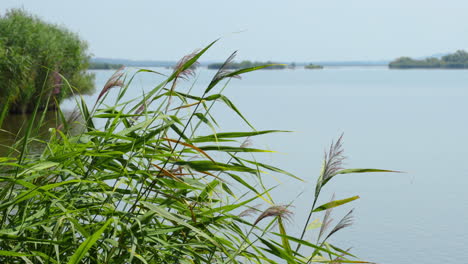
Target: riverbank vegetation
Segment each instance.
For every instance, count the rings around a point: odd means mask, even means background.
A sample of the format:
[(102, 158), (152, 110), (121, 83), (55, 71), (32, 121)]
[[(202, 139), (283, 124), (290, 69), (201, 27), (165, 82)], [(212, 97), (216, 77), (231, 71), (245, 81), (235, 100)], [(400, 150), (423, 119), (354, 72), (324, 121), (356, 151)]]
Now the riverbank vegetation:
[[(282, 64), (278, 64), (270, 61), (264, 62), (260, 62), (254, 61), (254, 62), (247, 60), (245, 60), (241, 62), (233, 62), (228, 65), (223, 67), (228, 67), (227, 69), (237, 69), (262, 66), (269, 65), (266, 67), (262, 67), (262, 69), (286, 69), (288, 65)], [(218, 69), (222, 68), (224, 64), (225, 63), (212, 63), (207, 66), (208, 69)]]
[[(41, 152), (31, 152), (30, 145), (38, 140), (33, 136), (35, 120), (42, 120), (45, 113), (36, 105), (24, 137), (10, 148), (10, 154), (0, 158), (0, 263), (7, 263), (285, 263), (367, 263), (358, 260), (346, 248), (331, 242), (329, 238), (351, 224), (352, 210), (334, 224), (331, 219), (331, 209), (356, 200), (358, 196), (327, 201), (321, 197), (321, 190), (334, 179), (350, 173), (385, 172), (377, 169), (342, 169), (344, 159), (341, 136), (326, 152), (322, 169), (316, 178), (305, 175), (302, 179), (277, 167), (259, 162), (254, 156), (268, 151), (251, 146), (251, 139), (266, 134), (287, 132), (279, 130), (257, 130), (223, 92), (231, 78), (267, 67), (258, 66), (229, 71), (235, 53), (222, 65), (200, 93), (179, 87), (195, 74), (193, 66), (214, 43), (199, 51), (184, 57), (170, 75), (161, 77), (162, 81), (150, 91), (130, 101), (121, 101), (130, 90), (135, 76), (139, 74), (163, 75), (150, 70), (139, 70), (130, 75), (118, 70), (102, 88), (94, 105), (88, 106), (81, 97), (76, 97), (79, 117), (66, 118), (59, 107), (57, 113), (60, 122), (50, 128), (49, 140), (39, 142), (44, 146)], [(266, 172), (278, 177), (291, 177), (306, 184), (312, 190), (313, 196), (303, 198), (312, 201), (307, 219), (293, 219), (294, 204), (277, 204), (269, 192), (276, 187), (268, 185)], [(221, 104), (251, 128), (245, 131), (222, 131), (212, 110), (214, 104)], [(291, 221), (299, 221), (303, 227), (301, 234), (291, 234), (288, 227)], [(82, 132), (69, 132), (77, 122), (82, 128)], [(66, 89), (73, 90), (72, 86), (61, 76)], [(113, 92), (115, 100), (109, 101), (107, 96)], [(323, 221), (317, 218), (324, 212)]]
[(468, 53), (463, 50), (459, 50), (454, 53), (446, 55), (439, 59), (437, 58), (427, 58), (422, 60), (418, 60), (407, 57), (401, 57), (389, 63), (389, 68), (394, 69), (401, 69), (424, 68), (433, 68), (456, 69), (464, 69), (468, 68)]
[[(38, 18), (20, 9), (13, 9), (6, 12), (4, 16), (0, 17), (0, 104), (3, 109), (2, 113), (11, 112), (23, 113), (33, 111), (34, 107), (38, 105), (39, 109), (47, 108), (55, 108), (64, 99), (78, 93), (84, 94), (92, 92), (94, 88), (94, 75), (87, 73), (89, 56), (87, 52), (87, 44), (75, 34), (62, 27), (44, 22)], [(64, 78), (73, 89), (64, 89)]]

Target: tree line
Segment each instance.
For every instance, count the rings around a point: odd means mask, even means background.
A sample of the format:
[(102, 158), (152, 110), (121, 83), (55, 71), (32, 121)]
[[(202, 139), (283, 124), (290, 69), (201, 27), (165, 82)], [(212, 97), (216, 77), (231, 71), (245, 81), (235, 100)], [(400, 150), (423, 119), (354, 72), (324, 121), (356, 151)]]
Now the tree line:
[(222, 67), (225, 69), (235, 69), (248, 68), (261, 66), (266, 65), (271, 65), (262, 69), (285, 69), (287, 65), (281, 64), (279, 64), (271, 61), (263, 62), (254, 61), (254, 62), (247, 60), (243, 60), (245, 61), (237, 62), (232, 62), (228, 64), (223, 67), (223, 63), (213, 63), (208, 65), (207, 68), (210, 69), (219, 69)]
[(433, 57), (420, 60), (409, 58), (411, 57), (401, 57), (389, 63), (389, 68), (397, 68), (401, 69), (418, 68), (438, 68), (459, 69), (463, 69), (468, 68), (468, 52), (463, 50), (459, 50), (454, 53), (446, 55), (439, 59)]

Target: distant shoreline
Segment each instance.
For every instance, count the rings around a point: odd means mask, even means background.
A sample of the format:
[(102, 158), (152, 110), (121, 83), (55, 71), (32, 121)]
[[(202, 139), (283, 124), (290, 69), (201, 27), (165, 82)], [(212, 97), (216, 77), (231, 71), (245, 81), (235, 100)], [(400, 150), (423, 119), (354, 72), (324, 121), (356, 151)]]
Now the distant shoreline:
[[(415, 70), (415, 71), (435, 70), (433, 71), (442, 70), (444, 71), (449, 70), (468, 70), (468, 68), (391, 68), (387, 65), (328, 65), (320, 68), (322, 70), (335, 70), (344, 69), (342, 70), (349, 69), (360, 69), (358, 68), (366, 69), (364, 68), (383, 70), (400, 71)], [(268, 70), (271, 71), (282, 71), (289, 70), (287, 71), (301, 70), (305, 70), (310, 71), (310, 69), (307, 69), (303, 66), (296, 66), (295, 68), (273, 69)], [(173, 67), (163, 66), (127, 66), (125, 67), (144, 68), (161, 68), (170, 69)], [(115, 68), (88, 68), (88, 70), (97, 71), (103, 71), (110, 70), (115, 71)], [(212, 71), (216, 71), (216, 69), (211, 69), (206, 66), (199, 66), (199, 68)]]
[[(91, 58), (91, 63), (105, 64), (124, 65), (128, 67), (174, 67), (177, 63), (176, 61), (140, 60), (117, 59), (107, 58)], [(300, 62), (293, 62), (275, 61), (276, 64), (285, 64), (286, 68), (294, 66), (299, 67), (303, 67), (311, 64), (323, 66), (325, 67), (330, 66), (388, 66), (390, 61), (382, 60), (376, 61), (322, 61)], [(223, 63), (223, 61), (201, 61), (199, 66), (207, 66), (211, 64), (216, 64)]]
[(463, 50), (459, 50), (454, 53), (443, 56), (441, 58), (431, 57), (423, 59), (415, 59), (408, 57), (401, 57), (389, 63), (389, 68), (392, 69), (468, 69), (468, 52)]
[[(392, 61), (325, 61), (308, 63), (306, 62), (292, 62), (288, 63), (280, 62), (274, 62), (275, 66), (266, 69), (273, 70), (296, 69), (317, 69), (338, 68), (342, 67), (346, 68), (359, 67), (373, 67), (386, 68), (394, 70), (407, 70), (411, 69), (422, 70), (459, 70), (468, 69), (468, 54), (464, 51), (457, 51), (456, 53), (443, 56), (439, 59), (434, 57), (423, 59), (414, 59), (407, 57), (401, 57)], [(92, 58), (89, 69), (92, 70), (102, 70), (117, 69), (123, 66), (130, 67), (157, 67), (172, 68), (178, 63), (174, 61), (157, 61), (141, 60), (143, 61), (120, 59)], [(223, 64), (219, 62), (201, 61), (200, 67), (216, 70)], [(241, 65), (243, 63), (236, 63), (229, 69), (239, 69), (243, 66), (250, 67), (262, 64), (257, 62), (249, 62), (249, 64)], [(308, 67), (308, 65), (314, 65)]]

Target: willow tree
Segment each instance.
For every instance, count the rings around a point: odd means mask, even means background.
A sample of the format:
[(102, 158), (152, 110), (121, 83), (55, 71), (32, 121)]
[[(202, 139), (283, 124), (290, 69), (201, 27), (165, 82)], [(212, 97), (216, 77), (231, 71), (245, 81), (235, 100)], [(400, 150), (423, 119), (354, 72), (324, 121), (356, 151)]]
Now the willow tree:
[(0, 102), (2, 106), (8, 106), (10, 112), (30, 112), (37, 106), (41, 109), (52, 109), (64, 99), (78, 93), (85, 94), (94, 91), (94, 75), (86, 72), (90, 57), (87, 44), (74, 33), (60, 26), (48, 23), (33, 15), (21, 9), (8, 10), (5, 15), (0, 17)]

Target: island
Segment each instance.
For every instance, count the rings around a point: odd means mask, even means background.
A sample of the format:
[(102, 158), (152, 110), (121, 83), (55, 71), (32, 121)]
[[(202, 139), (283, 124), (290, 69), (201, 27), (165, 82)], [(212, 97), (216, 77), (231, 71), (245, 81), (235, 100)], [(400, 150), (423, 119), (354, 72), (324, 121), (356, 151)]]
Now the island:
[(389, 63), (389, 69), (416, 69), (420, 68), (425, 69), (464, 69), (468, 68), (468, 53), (463, 50), (459, 50), (454, 53), (443, 56), (439, 60), (439, 58), (432, 57), (424, 59), (419, 60), (408, 57), (401, 57)]
[[(275, 64), (264, 68), (262, 68), (267, 70), (276, 69), (285, 69), (286, 65), (282, 64), (278, 64), (274, 62), (269, 61), (265, 62), (252, 62), (248, 60), (245, 60), (241, 62), (233, 62), (225, 66), (225, 69), (238, 69), (256, 67), (264, 65), (273, 64)], [(220, 69), (223, 65), (223, 63), (212, 63), (207, 66), (208, 69)]]
[(105, 70), (114, 69), (118, 69), (124, 66), (123, 64), (114, 64), (110, 63), (96, 62), (93, 62), (89, 63), (88, 69), (97, 70)]
[(313, 63), (306, 65), (305, 64), (304, 69), (323, 69), (323, 66), (315, 64), (311, 64)]

